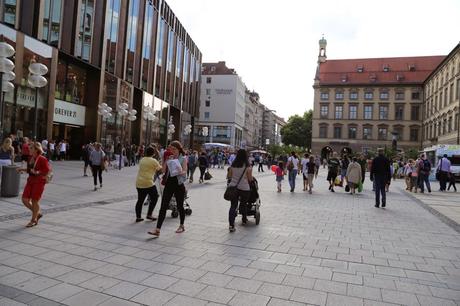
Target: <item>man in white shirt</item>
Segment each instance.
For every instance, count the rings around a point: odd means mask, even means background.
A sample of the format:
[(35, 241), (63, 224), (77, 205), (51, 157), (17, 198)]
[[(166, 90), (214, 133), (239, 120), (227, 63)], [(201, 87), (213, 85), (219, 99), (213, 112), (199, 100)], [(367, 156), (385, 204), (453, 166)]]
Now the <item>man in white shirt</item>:
[(308, 186), (308, 175), (307, 177), (309, 159), (309, 155), (310, 154), (306, 153), (304, 154), (304, 158), (302, 158), (301, 163), (302, 168), (303, 180), (304, 186), (303, 191), (306, 191)]
[(44, 156), (48, 157), (46, 158), (49, 159), (48, 148), (48, 141), (47, 139), (43, 139), (41, 143), (43, 151), (44, 151)]
[(295, 186), (295, 180), (297, 176), (299, 168), (299, 160), (295, 152), (291, 152), (291, 156), (288, 158), (287, 165), (289, 183), (291, 188), (290, 192), (294, 192)]

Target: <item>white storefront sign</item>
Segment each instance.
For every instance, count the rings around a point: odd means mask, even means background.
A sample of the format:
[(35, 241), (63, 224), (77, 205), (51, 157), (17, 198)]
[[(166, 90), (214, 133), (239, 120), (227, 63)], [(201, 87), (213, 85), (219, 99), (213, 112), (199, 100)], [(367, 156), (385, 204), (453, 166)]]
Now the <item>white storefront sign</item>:
[(71, 103), (56, 99), (54, 107), (54, 117), (53, 121), (56, 122), (69, 124), (83, 126), (85, 125), (85, 117), (86, 107), (72, 103)]

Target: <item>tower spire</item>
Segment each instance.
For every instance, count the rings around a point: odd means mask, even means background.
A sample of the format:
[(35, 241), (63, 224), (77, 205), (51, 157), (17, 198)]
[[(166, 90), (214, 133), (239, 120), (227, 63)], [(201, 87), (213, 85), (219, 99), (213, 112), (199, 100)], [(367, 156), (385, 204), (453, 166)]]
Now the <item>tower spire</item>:
[(319, 48), (318, 63), (320, 63), (325, 62), (327, 58), (326, 51), (327, 41), (324, 37), (324, 34), (322, 34), (322, 38), (319, 41)]

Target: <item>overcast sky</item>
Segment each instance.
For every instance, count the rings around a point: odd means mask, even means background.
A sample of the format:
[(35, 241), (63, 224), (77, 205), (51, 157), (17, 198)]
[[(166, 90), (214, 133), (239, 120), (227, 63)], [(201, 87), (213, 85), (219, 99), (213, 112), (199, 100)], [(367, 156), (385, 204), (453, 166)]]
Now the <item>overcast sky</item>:
[(290, 115), (302, 113), (306, 110), (313, 108), (313, 80), (316, 67), (318, 51), (318, 41), (323, 33), (328, 42), (327, 51), (328, 59), (437, 55), (447, 55), (460, 40), (460, 0), (388, 0), (384, 1), (356, 0), (323, 0), (319, 1), (291, 0), (166, 0), (203, 54), (203, 62), (225, 61), (230, 68), (234, 68), (242, 78), (248, 88), (259, 92), (262, 102), (287, 120)]

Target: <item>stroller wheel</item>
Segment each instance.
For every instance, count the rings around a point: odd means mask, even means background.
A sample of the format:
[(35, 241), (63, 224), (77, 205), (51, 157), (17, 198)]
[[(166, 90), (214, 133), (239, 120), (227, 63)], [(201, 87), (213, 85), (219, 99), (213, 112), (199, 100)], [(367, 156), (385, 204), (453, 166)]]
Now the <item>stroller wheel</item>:
[(174, 209), (171, 213), (171, 217), (173, 218), (177, 218), (179, 214), (178, 211), (174, 211)]
[(190, 216), (192, 213), (192, 209), (186, 209), (185, 212), (186, 215)]
[(257, 225), (259, 225), (260, 221), (260, 213), (258, 210), (255, 215), (256, 226)]

